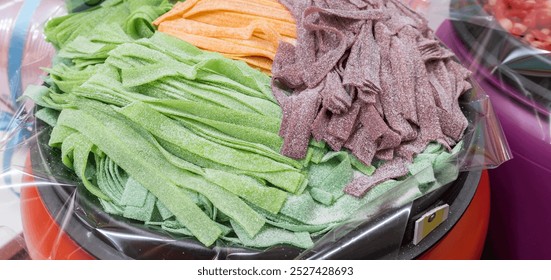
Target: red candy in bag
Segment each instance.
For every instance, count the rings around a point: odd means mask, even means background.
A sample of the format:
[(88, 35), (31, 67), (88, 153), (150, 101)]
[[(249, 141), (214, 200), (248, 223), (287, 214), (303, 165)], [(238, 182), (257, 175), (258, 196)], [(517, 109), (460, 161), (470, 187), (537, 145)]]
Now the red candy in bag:
[(522, 39), (534, 47), (547, 50), (551, 50), (551, 0), (489, 0), (485, 6), (486, 11), (493, 15), (503, 28), (512, 34)]

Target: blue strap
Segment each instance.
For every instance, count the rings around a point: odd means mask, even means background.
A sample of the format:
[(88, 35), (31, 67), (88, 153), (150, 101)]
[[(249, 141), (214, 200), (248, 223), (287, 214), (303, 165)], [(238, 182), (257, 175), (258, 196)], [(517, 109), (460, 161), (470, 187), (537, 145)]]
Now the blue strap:
[[(21, 69), (27, 35), (32, 17), (40, 4), (41, 0), (24, 0), (22, 7), (19, 13), (10, 39), (10, 43), (8, 53), (8, 77), (10, 92), (10, 96), (13, 108), (18, 108), (17, 99), (22, 94), (21, 75)], [(15, 147), (25, 138), (28, 131), (24, 129), (20, 129), (9, 141), (4, 149), (3, 155), (2, 170), (8, 169), (11, 165), (13, 155)], [(5, 131), (10, 131), (9, 126), (12, 116), (4, 112), (0, 117), (0, 130)], [(11, 179), (7, 175), (4, 180), (7, 185), (11, 184)]]
[(11, 120), (12, 116), (10, 113), (2, 111), (0, 111), (0, 131), (7, 131)]
[(42, 0), (24, 0), (13, 30), (8, 51), (8, 78), (11, 95), (11, 100), (15, 108), (17, 108), (16, 100), (21, 94), (21, 68), (27, 35), (30, 23), (33, 16), (41, 1)]

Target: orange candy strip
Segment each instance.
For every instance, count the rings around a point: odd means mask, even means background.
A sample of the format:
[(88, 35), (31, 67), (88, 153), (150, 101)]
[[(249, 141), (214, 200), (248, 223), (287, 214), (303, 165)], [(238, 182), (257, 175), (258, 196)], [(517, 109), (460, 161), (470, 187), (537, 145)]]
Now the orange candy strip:
[(243, 14), (235, 12), (223, 11), (215, 11), (217, 12), (207, 13), (208, 14), (203, 13), (194, 15), (187, 19), (194, 20), (200, 22), (218, 26), (237, 27), (241, 27), (244, 22), (249, 22), (253, 21), (260, 20), (270, 23), (270, 26), (274, 29), (280, 34), (284, 36), (292, 38), (296, 38), (296, 25), (294, 22), (290, 23), (285, 21), (281, 21), (276, 19), (267, 18), (263, 18), (258, 16)]
[(215, 52), (226, 53), (237, 55), (245, 53), (248, 56), (261, 56), (269, 58), (273, 60), (275, 52), (252, 46), (243, 45), (235, 42), (245, 43), (239, 40), (233, 41), (229, 39), (222, 39), (191, 34), (187, 33), (180, 33), (171, 29), (171, 27), (167, 27), (160, 31), (181, 39), (202, 49)]
[(244, 61), (250, 65), (267, 73), (271, 72), (271, 66), (280, 41), (284, 41), (292, 44), (296, 43), (296, 25), (293, 17), (287, 9), (276, 0), (188, 0), (176, 4), (171, 10), (154, 21), (159, 31), (184, 40), (202, 49), (220, 53), (230, 58)]

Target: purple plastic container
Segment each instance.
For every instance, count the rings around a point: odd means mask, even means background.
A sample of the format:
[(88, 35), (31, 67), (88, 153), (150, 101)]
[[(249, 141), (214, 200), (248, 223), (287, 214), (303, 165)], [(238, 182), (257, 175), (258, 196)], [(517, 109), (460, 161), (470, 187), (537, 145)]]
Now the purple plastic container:
[(482, 66), (473, 57), (469, 49), (459, 37), (451, 21), (445, 21), (438, 30), (437, 34), (444, 43), (455, 52), (459, 59), (473, 71), (474, 77), (489, 96), (495, 111), (500, 121), (513, 154), (513, 159), (505, 163), (498, 168), (489, 171), (492, 191), (491, 196), (491, 214), (487, 244), (487, 248), (490, 253), (489, 257), (500, 259), (551, 259), (551, 144), (550, 109), (530, 99)]

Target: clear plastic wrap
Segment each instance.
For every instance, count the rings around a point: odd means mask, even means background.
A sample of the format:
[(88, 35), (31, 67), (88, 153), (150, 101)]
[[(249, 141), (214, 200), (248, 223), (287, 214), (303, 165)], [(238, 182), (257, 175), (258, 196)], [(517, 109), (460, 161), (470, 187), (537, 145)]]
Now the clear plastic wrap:
[[(21, 214), (27, 252), (34, 259), (283, 259), (408, 259), (417, 258), (434, 245), (461, 218), (476, 191), (483, 170), (495, 168), (511, 158), (509, 149), (486, 93), (472, 78), (473, 89), (461, 97), (460, 106), (469, 121), (461, 149), (444, 161), (449, 168), (445, 170), (425, 170), (437, 179), (421, 191), (419, 184), (425, 175), (422, 169), (417, 176), (409, 176), (362, 207), (348, 219), (316, 239), (313, 246), (305, 250), (286, 245), (257, 249), (238, 246), (219, 240), (211, 247), (205, 247), (195, 239), (168, 232), (153, 226), (146, 226), (135, 221), (106, 213), (70, 171), (61, 163), (59, 150), (48, 146), (51, 129), (47, 124), (35, 118), (35, 104), (18, 100), (23, 88), (33, 84), (40, 84), (44, 75), (39, 68), (49, 66), (54, 51), (44, 40), (41, 33), (46, 19), (64, 13), (65, 1), (45, 1), (11, 1), (9, 5), (0, 7), (0, 14), (16, 18), (4, 24), (1, 36), (5, 36), (13, 29), (23, 29), (28, 36), (12, 37), (0, 46), (2, 58), (16, 41), (26, 47), (18, 49), (22, 56), (15, 72), (3, 64), (1, 70), (7, 69), (8, 83), (2, 83), (2, 139), (0, 145), (3, 162), (0, 191), (16, 190), (21, 192), (21, 212), (12, 215)], [(414, 221), (428, 210), (443, 204), (450, 204), (450, 218), (417, 245), (411, 245)], [(441, 182), (438, 178), (449, 178), (448, 174), (438, 174), (438, 172), (451, 172), (455, 180)], [(19, 60), (10, 53), (9, 60)], [(13, 214), (2, 212), (1, 217)], [(73, 10), (87, 8), (81, 5)]]
[(490, 173), (492, 188), (492, 217), (489, 230), (487, 252), (489, 258), (510, 259), (550, 259), (551, 255), (545, 248), (551, 246), (548, 236), (551, 232), (548, 219), (545, 214), (551, 210), (547, 201), (551, 194), (548, 183), (551, 176), (551, 172), (549, 168), (551, 131), (550, 125), (551, 75), (551, 54), (549, 50), (549, 24), (551, 1), (515, 1), (453, 0), (449, 3), (431, 2), (431, 9), (449, 14), (449, 18), (440, 25), (437, 34), (447, 46), (451, 48), (466, 67), (473, 71), (473, 76), (490, 98), (497, 116), (501, 123), (514, 159)]
[[(0, 156), (2, 173), (0, 186), (0, 208), (3, 214), (0, 225), (0, 245), (2, 249), (1, 258), (29, 258), (24, 249), (25, 245), (22, 230), (19, 199), (21, 178), (20, 173), (14, 170), (14, 166), (24, 166), (25, 151), (21, 149), (31, 134), (28, 128), (30, 124), (26, 122), (23, 112), (30, 108), (31, 104), (24, 105), (16, 101), (26, 85), (33, 84), (41, 82), (43, 73), (40, 67), (49, 66), (55, 50), (43, 40), (43, 24), (50, 17), (63, 13), (63, 4), (58, 1), (9, 1), (2, 3), (0, 10), (0, 95), (0, 144), (2, 152)], [(43, 13), (34, 12), (38, 10)]]

